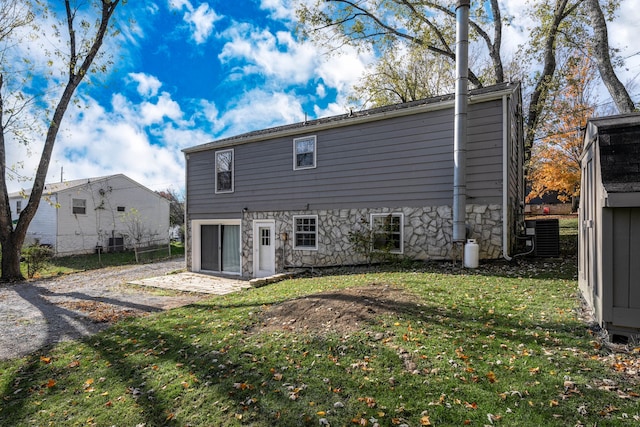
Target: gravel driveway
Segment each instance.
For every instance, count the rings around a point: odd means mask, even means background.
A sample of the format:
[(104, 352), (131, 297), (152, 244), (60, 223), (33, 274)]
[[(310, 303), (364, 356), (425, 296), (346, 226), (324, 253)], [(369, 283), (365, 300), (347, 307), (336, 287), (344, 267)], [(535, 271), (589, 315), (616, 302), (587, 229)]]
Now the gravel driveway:
[(53, 343), (88, 336), (108, 327), (112, 322), (128, 316), (138, 316), (189, 304), (208, 297), (204, 294), (161, 292), (155, 289), (129, 286), (127, 282), (161, 275), (184, 268), (184, 260), (173, 260), (158, 263), (119, 267), (113, 267), (9, 285), (0, 285), (0, 359), (10, 359), (30, 354)]

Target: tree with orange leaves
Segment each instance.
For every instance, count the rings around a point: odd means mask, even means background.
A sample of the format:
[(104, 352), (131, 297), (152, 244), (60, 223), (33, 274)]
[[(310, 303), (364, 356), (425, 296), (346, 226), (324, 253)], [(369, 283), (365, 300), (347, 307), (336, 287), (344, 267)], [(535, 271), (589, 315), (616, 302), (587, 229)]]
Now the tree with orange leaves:
[(574, 55), (567, 59), (562, 87), (551, 92), (553, 96), (550, 112), (539, 132), (541, 136), (533, 148), (529, 166), (528, 180), (532, 186), (526, 201), (552, 193), (557, 193), (558, 200), (567, 202), (578, 196), (580, 189), (580, 158), (583, 146), (583, 132), (588, 119), (593, 116), (596, 109), (597, 101), (594, 91), (597, 69), (595, 64), (586, 57)]

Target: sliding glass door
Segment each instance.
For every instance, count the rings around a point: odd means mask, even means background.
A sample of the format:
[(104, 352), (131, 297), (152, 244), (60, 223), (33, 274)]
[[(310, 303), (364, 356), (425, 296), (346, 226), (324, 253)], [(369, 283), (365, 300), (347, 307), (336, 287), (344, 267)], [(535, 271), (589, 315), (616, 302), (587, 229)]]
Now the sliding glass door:
[(200, 227), (200, 269), (206, 271), (220, 272), (237, 274), (241, 273), (241, 268), (240, 255), (241, 251), (240, 242), (240, 225), (216, 224), (202, 224)]

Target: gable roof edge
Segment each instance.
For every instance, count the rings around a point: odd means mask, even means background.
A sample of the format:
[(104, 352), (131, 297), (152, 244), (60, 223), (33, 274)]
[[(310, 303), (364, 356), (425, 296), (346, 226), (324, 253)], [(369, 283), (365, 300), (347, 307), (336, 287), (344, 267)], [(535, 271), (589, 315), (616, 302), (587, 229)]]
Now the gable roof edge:
[[(168, 200), (146, 186), (121, 173), (98, 177), (84, 178), (68, 181), (58, 182), (45, 184), (42, 197), (46, 197), (59, 194), (90, 184), (100, 183), (115, 178), (122, 178), (141, 188), (159, 198), (165, 200), (170, 203)], [(10, 193), (8, 198), (24, 198), (23, 194), (28, 197), (31, 193), (31, 189)]]

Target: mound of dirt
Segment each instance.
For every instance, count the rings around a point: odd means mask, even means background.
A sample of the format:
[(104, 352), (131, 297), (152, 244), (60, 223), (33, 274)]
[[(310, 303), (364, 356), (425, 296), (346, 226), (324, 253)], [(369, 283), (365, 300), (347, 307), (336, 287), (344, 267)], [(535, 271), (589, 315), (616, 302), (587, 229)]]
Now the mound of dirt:
[(263, 313), (259, 329), (265, 332), (285, 331), (304, 332), (322, 335), (329, 333), (348, 334), (362, 329), (376, 323), (376, 318), (383, 315), (391, 315), (398, 312), (404, 312), (416, 306), (416, 298), (405, 290), (385, 284), (372, 284), (367, 286), (320, 293), (290, 300), (271, 307)]

